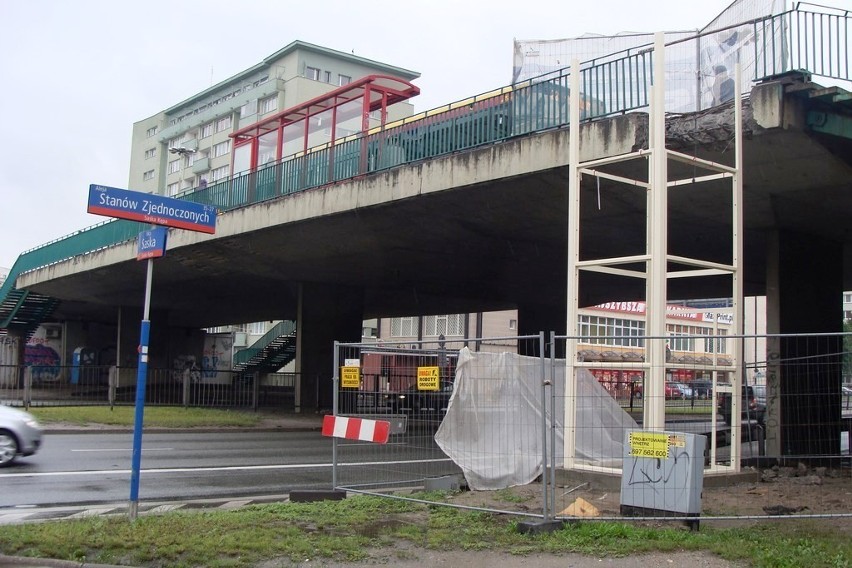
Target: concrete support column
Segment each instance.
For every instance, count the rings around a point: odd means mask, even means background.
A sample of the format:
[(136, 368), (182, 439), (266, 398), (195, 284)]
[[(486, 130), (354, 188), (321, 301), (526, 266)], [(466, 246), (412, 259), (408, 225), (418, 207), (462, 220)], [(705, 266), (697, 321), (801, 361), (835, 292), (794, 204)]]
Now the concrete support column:
[(9, 337), (13, 338), (15, 345), (15, 355), (17, 379), (16, 381), (18, 388), (25, 388), (25, 382), (26, 360), (25, 356), (27, 339), (25, 334), (21, 332), (9, 330), (7, 333)]
[(331, 285), (304, 283), (299, 286), (297, 321), (297, 344), (296, 369), (297, 375), (296, 412), (308, 411), (331, 410), (333, 401), (333, 348), (335, 340), (343, 342), (360, 342), (363, 322), (363, 290)]
[[(840, 336), (785, 337), (768, 341), (767, 390), (767, 452), (784, 456), (815, 455), (836, 455), (840, 444), (842, 341)], [(778, 232), (770, 243), (767, 282), (767, 326), (769, 333), (790, 334), (833, 333), (842, 331), (842, 244), (795, 232)]]

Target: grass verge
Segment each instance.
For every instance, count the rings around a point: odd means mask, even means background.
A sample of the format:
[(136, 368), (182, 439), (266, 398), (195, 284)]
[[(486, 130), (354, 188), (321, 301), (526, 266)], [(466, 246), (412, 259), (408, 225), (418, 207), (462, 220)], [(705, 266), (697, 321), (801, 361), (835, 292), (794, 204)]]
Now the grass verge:
[[(194, 408), (151, 406), (144, 409), (144, 426), (151, 427), (187, 428), (198, 427), (248, 427), (255, 426), (262, 419), (262, 415), (253, 412)], [(66, 423), (81, 426), (96, 424), (111, 426), (122, 426), (133, 427), (135, 418), (135, 406), (116, 406), (112, 408), (101, 406), (66, 406), (64, 407), (34, 407), (29, 410), (44, 426), (59, 423)]]
[(400, 541), (435, 550), (491, 550), (522, 556), (537, 553), (578, 553), (598, 557), (616, 557), (658, 551), (708, 551), (726, 559), (760, 567), (849, 568), (852, 548), (847, 534), (820, 523), (771, 524), (725, 529), (703, 526), (700, 532), (691, 532), (679, 525), (653, 526), (607, 522), (579, 522), (549, 534), (525, 535), (516, 530), (518, 518), (369, 496), (355, 496), (345, 500), (314, 503), (282, 503), (251, 506), (235, 511), (176, 512), (139, 517), (135, 522), (123, 517), (107, 517), (7, 526), (0, 533), (0, 548), (4, 554), (139, 566), (210, 567), (249, 567), (265, 561), (284, 560), (296, 563), (310, 560), (352, 562), (381, 558), (392, 564)]

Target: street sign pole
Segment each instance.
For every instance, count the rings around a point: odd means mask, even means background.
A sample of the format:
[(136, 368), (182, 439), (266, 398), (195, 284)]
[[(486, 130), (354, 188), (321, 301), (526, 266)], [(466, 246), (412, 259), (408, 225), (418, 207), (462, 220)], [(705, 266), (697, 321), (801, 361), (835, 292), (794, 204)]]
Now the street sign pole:
[(165, 256), (167, 233), (166, 227), (176, 228), (214, 234), (217, 214), (216, 207), (188, 201), (95, 184), (90, 184), (87, 211), (90, 213), (152, 224), (152, 229), (141, 233), (138, 239), (137, 260), (147, 260), (147, 271), (143, 318), (141, 324), (137, 378), (135, 416), (133, 441), (129, 517), (134, 521), (138, 514), (138, 502), (141, 462), (141, 452), (147, 370), (149, 354), (150, 311), (153, 265), (153, 259)]
[(136, 395), (134, 429), (132, 456), (129, 515), (130, 520), (136, 520), (138, 513), (138, 502), (141, 462), (141, 451), (148, 358), (148, 351), (150, 332), (150, 305), (153, 269), (153, 258), (149, 258), (147, 262), (146, 283), (143, 318), (141, 322)]

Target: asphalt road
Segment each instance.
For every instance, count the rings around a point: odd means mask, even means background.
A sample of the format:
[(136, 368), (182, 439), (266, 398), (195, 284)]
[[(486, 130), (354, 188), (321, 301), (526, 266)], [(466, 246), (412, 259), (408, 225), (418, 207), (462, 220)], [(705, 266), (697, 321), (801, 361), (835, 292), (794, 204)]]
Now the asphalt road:
[[(257, 432), (195, 433), (146, 433), (143, 439), (139, 499), (169, 500), (286, 493), (293, 489), (330, 488), (332, 477), (332, 441), (317, 432)], [(0, 507), (58, 505), (129, 500), (132, 445), (132, 432), (121, 433), (53, 433), (45, 436), (44, 446), (36, 455), (23, 459), (0, 471)]]

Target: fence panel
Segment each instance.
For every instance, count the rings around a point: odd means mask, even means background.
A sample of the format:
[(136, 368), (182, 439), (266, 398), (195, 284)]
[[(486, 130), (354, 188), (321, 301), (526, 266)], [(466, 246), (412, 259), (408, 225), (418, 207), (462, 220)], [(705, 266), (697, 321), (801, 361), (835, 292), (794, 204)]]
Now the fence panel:
[[(339, 374), (336, 402), (337, 415), (389, 421), (390, 427), (389, 442), (382, 444), (335, 438), (334, 486), (352, 491), (383, 493), (400, 488), (447, 488), (461, 485), (463, 469), (502, 468), (511, 476), (514, 464), (520, 464), (528, 478), (532, 469), (541, 468), (544, 425), (544, 417), (533, 412), (521, 412), (518, 401), (510, 393), (519, 393), (527, 404), (523, 408), (541, 408), (543, 404), (543, 357), (501, 362), (515, 371), (530, 374), (533, 380), (523, 383), (517, 376), (505, 377), (493, 374), (493, 358), (502, 354), (477, 352), (491, 357), (484, 361), (471, 356), (461, 342), (406, 342), (405, 346), (366, 344), (339, 344), (337, 359)], [(492, 349), (539, 353), (542, 348), (540, 336), (488, 341)], [(468, 406), (468, 412), (453, 411), (450, 405)], [(475, 449), (459, 443), (463, 440), (477, 445)], [(448, 421), (448, 415), (456, 415), (456, 420)]]
[[(232, 371), (204, 371), (196, 368), (186, 369), (149, 369), (146, 378), (145, 404), (193, 407), (292, 410), (295, 406), (295, 387), (298, 375), (294, 373), (276, 373), (260, 374)], [(135, 405), (136, 395), (137, 369), (133, 367), (93, 366), (78, 367), (0, 366), (0, 404), (27, 407), (97, 405)]]
[[(732, 485), (760, 478), (771, 484), (779, 476), (796, 476), (816, 487), (815, 479), (826, 480), (826, 496), (784, 518), (851, 516), (850, 506), (831, 499), (829, 492), (848, 491), (852, 478), (849, 444), (852, 387), (841, 385), (852, 335), (778, 336), (682, 335), (661, 338), (631, 337), (629, 350), (602, 336), (571, 337), (578, 345), (574, 376), (566, 379), (566, 360), (549, 355), (562, 352), (567, 337), (554, 338), (543, 353), (539, 337), (467, 340), (466, 345), (418, 343), (404, 346), (348, 344), (338, 345), (337, 415), (388, 420), (392, 430), (387, 445), (335, 438), (334, 486), (344, 490), (406, 497), (408, 489), (469, 489), (471, 496), (484, 491), (505, 491), (505, 499), (467, 497), (449, 500), (452, 504), (542, 518), (568, 519), (592, 513), (591, 519), (677, 519), (693, 523), (755, 515), (715, 509), (713, 502), (702, 502), (702, 487)], [(647, 413), (654, 404), (664, 409), (664, 429), (648, 429)], [(650, 367), (646, 350), (656, 347), (667, 355), (655, 368)], [(423, 390), (431, 377), (437, 377), (439, 390)], [(772, 436), (779, 436), (787, 442), (773, 447)]]

